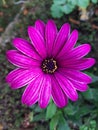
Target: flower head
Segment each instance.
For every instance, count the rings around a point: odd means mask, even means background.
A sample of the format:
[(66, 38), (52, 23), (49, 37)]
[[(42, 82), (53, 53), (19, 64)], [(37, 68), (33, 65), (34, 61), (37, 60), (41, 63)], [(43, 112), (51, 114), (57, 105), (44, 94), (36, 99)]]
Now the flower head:
[(11, 50), (7, 51), (7, 57), (9, 61), (13, 64), (18, 67), (7, 75), (6, 79), (7, 81), (10, 85), (12, 89), (17, 89), (27, 85), (27, 86), (22, 96), (22, 103), (27, 105), (30, 106), (38, 102), (41, 108), (46, 108), (50, 100), (50, 98), (52, 98), (56, 105), (61, 108), (67, 105), (69, 99), (73, 101), (75, 101), (78, 99), (78, 95), (77, 90), (80, 91), (85, 91), (88, 89), (88, 85), (91, 81), (91, 77), (80, 71), (86, 69), (94, 65), (95, 61), (93, 58), (84, 58), (84, 56), (88, 54), (90, 52), (91, 48), (89, 44), (83, 44), (77, 47), (74, 47), (78, 39), (78, 30), (73, 30), (71, 34), (70, 31), (70, 25), (67, 23), (64, 24), (58, 32), (56, 25), (52, 20), (48, 21), (46, 25), (41, 20), (37, 20), (34, 27), (30, 26), (28, 28), (28, 33), (30, 40), (30, 41), (25, 40), (21, 38), (14, 38), (13, 43), (14, 47), (18, 50)]

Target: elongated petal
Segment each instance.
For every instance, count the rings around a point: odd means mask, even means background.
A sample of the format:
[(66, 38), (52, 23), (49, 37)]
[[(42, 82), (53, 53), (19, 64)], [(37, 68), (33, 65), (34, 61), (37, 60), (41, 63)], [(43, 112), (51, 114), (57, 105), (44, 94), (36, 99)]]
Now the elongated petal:
[(41, 70), (39, 69), (32, 69), (34, 70), (30, 69), (27, 70), (23, 69), (17, 69), (13, 71), (7, 75), (6, 80), (10, 85), (12, 89), (17, 89), (22, 87), (26, 85), (32, 81), (33, 79), (34, 78), (38, 76), (41, 72)]
[(76, 30), (74, 30), (71, 34), (69, 38), (60, 52), (57, 56), (57, 58), (61, 57), (62, 56), (72, 49), (76, 43), (78, 39), (78, 31)]
[(37, 60), (41, 60), (41, 58), (37, 53), (34, 48), (28, 41), (21, 38), (15, 38), (13, 41), (13, 45), (21, 52), (26, 55), (32, 58)]
[(89, 53), (91, 49), (91, 46), (88, 44), (84, 44), (82, 45), (81, 45), (75, 48), (71, 51), (70, 52), (65, 54), (65, 55), (60, 58), (60, 60), (73, 59), (73, 58), (76, 59), (80, 59)]
[(70, 80), (76, 90), (77, 89), (79, 91), (83, 92), (87, 90), (88, 89), (88, 85), (82, 82), (79, 82), (74, 80)]
[(24, 73), (24, 70), (26, 73), (27, 69), (26, 72), (24, 69), (20, 69), (18, 68), (14, 70), (9, 73), (6, 77), (6, 83), (7, 81), (10, 85), (12, 81), (17, 77), (23, 73)]
[(52, 52), (53, 45), (57, 34), (57, 29), (55, 23), (51, 20), (50, 19), (46, 25), (45, 34), (46, 42), (46, 46), (48, 57), (50, 57)]
[(48, 104), (50, 100), (51, 94), (51, 80), (49, 75), (44, 75), (44, 77), (41, 87), (39, 98), (39, 104), (41, 108), (43, 108), (47, 107)]
[(69, 36), (70, 30), (70, 25), (67, 23), (63, 25), (57, 35), (57, 37), (54, 44), (53, 49), (53, 54), (52, 54), (54, 58), (56, 55), (57, 55), (62, 48), (66, 42)]
[(45, 25), (43, 21), (39, 20), (38, 19), (35, 23), (35, 28), (40, 32), (43, 37), (45, 36)]
[(27, 87), (24, 92), (22, 96), (22, 103), (27, 105), (30, 106), (34, 104), (38, 101), (39, 97), (39, 93), (42, 83), (43, 79), (42, 75), (40, 75), (34, 79)]
[(75, 60), (70, 60), (70, 59), (64, 62), (60, 63), (61, 67), (72, 69), (80, 70), (84, 70), (88, 68), (89, 68), (95, 64), (95, 59), (93, 58), (83, 58), (85, 59)]
[[(91, 49), (91, 46), (88, 44), (85, 44), (81, 45), (77, 47), (73, 50), (71, 51), (68, 57), (71, 58), (74, 58), (79, 59), (83, 57), (89, 53)], [(69, 57), (69, 56), (70, 56), (71, 57)]]
[(68, 69), (61, 68), (60, 67), (59, 72), (63, 74), (62, 75), (66, 76), (69, 80), (70, 79), (81, 82), (87, 83), (91, 83), (92, 82), (92, 78), (86, 74), (76, 70)]
[(11, 50), (7, 51), (7, 58), (9, 61), (10, 62), (16, 66), (17, 66), (21, 68), (26, 68), (39, 67), (40, 66), (40, 62), (32, 59), (24, 55), (23, 55), (16, 50)]
[(74, 88), (73, 84), (66, 78), (62, 75), (60, 73), (56, 72), (55, 75), (56, 78), (60, 86), (69, 99), (73, 100), (71, 101), (76, 101), (78, 99), (78, 95), (75, 89)]
[(42, 58), (46, 58), (46, 50), (45, 43), (44, 39), (39, 31), (33, 27), (29, 26), (28, 29), (28, 34), (33, 45), (36, 50), (41, 56)]
[(63, 92), (58, 83), (54, 76), (52, 78), (52, 90), (51, 94), (52, 92), (52, 97), (56, 105), (60, 108), (61, 108), (67, 105), (68, 101), (67, 97), (66, 96)]

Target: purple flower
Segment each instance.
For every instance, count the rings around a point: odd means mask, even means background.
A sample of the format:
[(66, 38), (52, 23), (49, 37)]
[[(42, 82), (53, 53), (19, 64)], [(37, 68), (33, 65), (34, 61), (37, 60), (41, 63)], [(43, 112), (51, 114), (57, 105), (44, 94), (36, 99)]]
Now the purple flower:
[(67, 23), (64, 24), (58, 32), (56, 25), (52, 20), (48, 21), (46, 25), (40, 20), (37, 20), (34, 27), (30, 26), (28, 28), (28, 33), (30, 40), (30, 41), (25, 40), (21, 38), (14, 38), (13, 43), (14, 47), (18, 50), (11, 50), (7, 51), (7, 57), (9, 61), (13, 64), (18, 67), (7, 75), (6, 79), (7, 81), (10, 85), (12, 89), (17, 89), (27, 85), (27, 86), (22, 96), (22, 103), (28, 105), (26, 106), (30, 106), (38, 102), (40, 107), (43, 108), (47, 107), (48, 104), (50, 100), (50, 98), (52, 98), (56, 105), (61, 108), (67, 105), (69, 99), (75, 102), (78, 98), (78, 94), (76, 90), (81, 91), (85, 91), (88, 89), (88, 85), (92, 81), (91, 77), (86, 74), (85, 74), (80, 70), (84, 70), (94, 65), (95, 61), (93, 58), (84, 58), (84, 56), (88, 54), (90, 52), (91, 48), (89, 44), (84, 44), (77, 47), (74, 47), (78, 39), (78, 31), (74, 29), (70, 35), (70, 25)]

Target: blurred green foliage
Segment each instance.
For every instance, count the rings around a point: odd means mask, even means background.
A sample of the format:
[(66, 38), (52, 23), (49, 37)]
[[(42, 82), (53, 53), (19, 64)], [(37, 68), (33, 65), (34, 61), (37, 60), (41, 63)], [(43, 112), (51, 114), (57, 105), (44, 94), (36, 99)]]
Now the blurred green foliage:
[(78, 7), (83, 8), (87, 8), (91, 3), (96, 4), (98, 1), (96, 0), (53, 0), (53, 3), (51, 7), (51, 13), (54, 18), (60, 18), (65, 14), (70, 14), (73, 10), (74, 12), (74, 8), (75, 9)]

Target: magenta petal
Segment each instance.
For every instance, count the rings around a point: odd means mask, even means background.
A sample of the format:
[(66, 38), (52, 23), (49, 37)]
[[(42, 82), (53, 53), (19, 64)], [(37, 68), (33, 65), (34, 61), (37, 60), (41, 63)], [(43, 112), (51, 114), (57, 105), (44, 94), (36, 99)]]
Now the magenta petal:
[(59, 72), (63, 74), (61, 75), (63, 75), (69, 79), (70, 79), (81, 82), (90, 83), (92, 82), (92, 78), (86, 74), (76, 70), (68, 69), (61, 68), (60, 67)]
[(60, 63), (60, 67), (64, 68), (73, 69), (80, 70), (84, 70), (88, 68), (89, 68), (95, 64), (95, 59), (93, 58), (83, 58), (85, 59), (76, 60), (72, 59), (71, 61), (71, 59), (64, 61)]
[(68, 101), (68, 100), (66, 96), (62, 91), (62, 90), (59, 85), (57, 81), (53, 75), (52, 78), (52, 90), (51, 94), (52, 92), (52, 97), (56, 105), (60, 108), (61, 108), (67, 105)]
[(23, 73), (24, 73), (25, 70), (23, 69), (18, 69), (20, 68), (16, 69), (10, 72), (6, 77), (6, 82), (8, 82), (10, 84), (15, 78)]
[(72, 58), (76, 59), (80, 59), (89, 53), (91, 49), (91, 46), (88, 44), (84, 44), (82, 45), (81, 45), (73, 49), (73, 50), (68, 53), (67, 53), (62, 57), (59, 59), (61, 60), (74, 59)]
[(46, 45), (46, 46), (48, 57), (52, 56), (51, 55), (52, 50), (53, 46), (57, 33), (57, 29), (55, 23), (51, 20), (50, 19), (46, 25), (45, 33)]
[(70, 58), (74, 58), (79, 59), (83, 57), (89, 53), (91, 49), (91, 46), (88, 44), (85, 44), (81, 45), (72, 50), (68, 56)]
[(22, 96), (22, 103), (27, 105), (30, 106), (36, 103), (39, 99), (39, 93), (43, 79), (41, 74), (40, 76), (36, 77), (27, 87), (24, 92)]
[(33, 78), (37, 77), (41, 72), (41, 70), (39, 69), (32, 69), (34, 70), (30, 69), (28, 70), (22, 69), (17, 69), (13, 71), (7, 75), (6, 80), (11, 86), (12, 89), (17, 89), (22, 87), (26, 85), (31, 82)]
[(76, 101), (78, 99), (78, 95), (75, 89), (74, 88), (73, 84), (66, 78), (62, 75), (60, 73), (56, 72), (55, 75), (56, 78), (59, 84), (63, 91), (67, 96), (67, 97), (73, 101)]
[(46, 58), (46, 51), (45, 42), (43, 36), (41, 34), (36, 28), (29, 26), (28, 29), (28, 33), (31, 41), (37, 52), (39, 53), (42, 58)]
[(69, 36), (70, 30), (70, 25), (67, 23), (63, 25), (57, 35), (53, 48), (53, 54), (51, 54), (55, 57), (59, 52), (62, 48), (66, 42)]
[(13, 41), (13, 45), (21, 52), (26, 55), (32, 58), (37, 60), (41, 60), (41, 58), (37, 53), (36, 51), (35, 53), (35, 49), (33, 47), (28, 41), (21, 38), (15, 38)]
[(86, 59), (82, 59), (79, 61), (75, 63), (77, 64), (73, 65), (76, 69), (82, 70), (92, 67), (95, 63), (95, 59), (93, 58), (84, 58)]
[(45, 36), (45, 25), (43, 21), (39, 20), (38, 19), (35, 23), (35, 28), (40, 32), (43, 37)]
[(9, 61), (10, 62), (16, 66), (20, 67), (21, 68), (26, 68), (39, 67), (40, 66), (40, 62), (32, 59), (20, 53), (16, 50), (10, 50), (8, 51), (7, 52), (7, 58)]
[(76, 30), (74, 30), (71, 34), (69, 38), (60, 52), (57, 56), (59, 59), (61, 57), (73, 48), (76, 43), (78, 39), (78, 31)]
[(71, 80), (71, 82), (76, 90), (83, 92), (87, 90), (88, 89), (88, 85), (82, 82), (74, 81), (76, 80)]
[(39, 97), (39, 104), (41, 108), (46, 108), (50, 100), (51, 94), (51, 82), (50, 75), (44, 75), (44, 78), (42, 83), (40, 92)]

